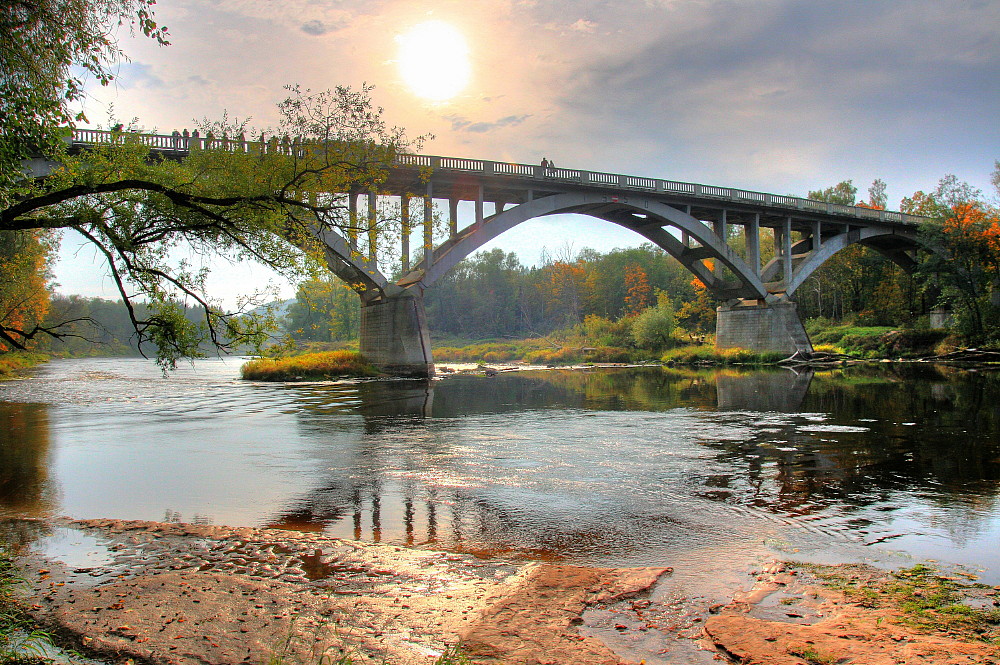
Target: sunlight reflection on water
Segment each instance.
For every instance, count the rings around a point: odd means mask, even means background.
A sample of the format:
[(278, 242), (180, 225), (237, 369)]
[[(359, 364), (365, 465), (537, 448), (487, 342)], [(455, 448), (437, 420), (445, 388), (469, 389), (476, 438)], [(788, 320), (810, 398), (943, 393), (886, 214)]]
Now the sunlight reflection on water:
[(927, 557), (988, 568), (987, 579), (1000, 583), (998, 387), (995, 381), (948, 372), (885, 376), (889, 368), (803, 377), (784, 372), (683, 371), (654, 368), (592, 372), (521, 372), (492, 377), (451, 376), (428, 386), (418, 382), (283, 385), (241, 382), (236, 360), (198, 361), (164, 378), (151, 362), (132, 359), (91, 359), (49, 362), (32, 378), (0, 386), (0, 414), (9, 424), (0, 448), (14, 474), (0, 493), (1, 513), (196, 521), (327, 531), (337, 536), (478, 552), (522, 552), (525, 556), (609, 565), (673, 565), (706, 589), (769, 556), (884, 562), (896, 566)]

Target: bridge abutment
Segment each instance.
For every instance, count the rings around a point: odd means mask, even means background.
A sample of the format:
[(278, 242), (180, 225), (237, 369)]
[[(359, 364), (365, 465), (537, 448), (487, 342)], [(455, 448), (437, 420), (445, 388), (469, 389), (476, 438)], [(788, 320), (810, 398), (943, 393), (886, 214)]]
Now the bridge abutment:
[(716, 347), (721, 349), (738, 347), (757, 352), (771, 351), (792, 354), (796, 352), (812, 353), (813, 349), (811, 343), (798, 315), (796, 303), (789, 300), (764, 301), (740, 300), (736, 304), (720, 306), (717, 310), (716, 337)]
[(378, 302), (362, 307), (360, 327), (360, 352), (381, 371), (397, 376), (416, 377), (432, 377), (435, 371), (431, 353), (429, 332), (422, 296), (414, 293), (405, 293), (397, 296), (389, 296)]

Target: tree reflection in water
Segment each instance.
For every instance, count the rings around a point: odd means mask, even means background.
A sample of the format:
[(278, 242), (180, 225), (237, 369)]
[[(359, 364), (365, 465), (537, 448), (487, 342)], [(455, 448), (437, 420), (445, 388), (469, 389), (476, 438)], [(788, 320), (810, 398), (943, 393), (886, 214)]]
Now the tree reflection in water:
[(23, 545), (45, 532), (46, 528), (42, 522), (5, 518), (37, 518), (50, 514), (56, 504), (57, 492), (49, 478), (51, 452), (49, 430), (48, 405), (44, 404), (0, 402), (0, 542), (16, 545)]

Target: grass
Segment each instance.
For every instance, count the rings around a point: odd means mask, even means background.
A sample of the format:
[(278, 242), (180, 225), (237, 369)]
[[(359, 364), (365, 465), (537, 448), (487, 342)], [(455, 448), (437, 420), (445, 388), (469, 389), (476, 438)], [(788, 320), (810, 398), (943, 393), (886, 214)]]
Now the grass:
[(993, 643), (1000, 643), (1000, 608), (980, 609), (964, 603), (962, 599), (977, 590), (990, 589), (986, 585), (964, 582), (957, 577), (943, 575), (933, 567), (919, 564), (887, 575), (873, 576), (853, 573), (851, 566), (834, 568), (818, 566), (808, 567), (829, 585), (841, 591), (854, 602), (872, 609), (895, 611), (899, 616), (897, 621), (921, 632), (939, 632), (957, 635), (969, 640)]
[(16, 601), (15, 587), (23, 581), (8, 552), (0, 546), (0, 665), (34, 665), (51, 661), (45, 656), (53, 647), (53, 642), (50, 634), (40, 629), (20, 607)]
[(277, 359), (260, 358), (249, 361), (241, 367), (241, 376), (247, 380), (270, 381), (324, 380), (348, 377), (372, 377), (380, 374), (359, 352), (347, 350), (332, 351), (306, 354)]
[(0, 380), (12, 378), (22, 371), (38, 364), (44, 363), (48, 360), (48, 356), (44, 354), (28, 352), (10, 352), (0, 354)]
[(834, 324), (824, 319), (813, 319), (806, 322), (806, 329), (814, 345), (824, 345), (832, 348), (838, 352), (865, 358), (907, 358), (927, 356), (941, 352), (943, 346), (954, 345), (958, 340), (949, 339), (950, 333), (942, 330), (896, 328), (881, 326), (860, 326), (847, 322)]
[(498, 363), (523, 362), (534, 365), (567, 365), (585, 363), (630, 363), (648, 356), (647, 352), (611, 346), (589, 346), (582, 343), (555, 343), (549, 339), (534, 338), (523, 340), (497, 341), (483, 341), (469, 344), (461, 347), (453, 346), (433, 347), (434, 362), (444, 363), (455, 362)]
[(703, 345), (685, 346), (669, 350), (660, 358), (664, 363), (673, 364), (694, 364), (698, 363), (727, 365), (736, 364), (762, 365), (775, 363), (788, 357), (790, 353), (780, 352), (755, 352), (745, 349), (739, 348), (717, 349), (713, 346)]
[(809, 665), (835, 665), (841, 660), (835, 656), (821, 653), (810, 647), (800, 650), (790, 650), (789, 653), (794, 656), (801, 658), (806, 661)]

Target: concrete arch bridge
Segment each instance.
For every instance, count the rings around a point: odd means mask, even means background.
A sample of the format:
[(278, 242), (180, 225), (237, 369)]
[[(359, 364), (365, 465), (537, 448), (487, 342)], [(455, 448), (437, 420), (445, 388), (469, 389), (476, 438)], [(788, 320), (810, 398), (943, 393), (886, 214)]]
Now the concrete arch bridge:
[[(859, 243), (877, 250), (908, 271), (915, 267), (915, 252), (921, 245), (917, 227), (925, 218), (899, 213), (743, 190), (638, 176), (449, 157), (399, 154), (379, 192), (347, 192), (351, 216), (374, 227), (378, 197), (399, 198), (402, 277), (391, 282), (379, 269), (375, 244), (359, 248), (357, 238), (328, 229), (319, 233), (330, 269), (358, 292), (362, 302), (361, 351), (377, 365), (395, 374), (427, 376), (434, 373), (422, 293), (454, 266), (494, 238), (528, 220), (566, 212), (587, 215), (634, 231), (670, 254), (696, 275), (713, 295), (727, 302), (718, 311), (716, 346), (792, 352), (813, 349), (795, 310), (794, 293), (815, 270), (841, 249)], [(182, 157), (198, 139), (147, 136), (151, 151)], [(448, 231), (443, 241), (435, 237), (434, 202), (448, 203)], [(72, 143), (81, 148), (106, 139), (101, 131), (76, 130)], [(422, 226), (422, 260), (410, 264), (410, 238)], [(459, 227), (459, 203), (472, 203), (474, 218)], [(761, 238), (773, 246), (768, 262), (762, 261)], [(252, 150), (253, 143), (234, 148)], [(365, 198), (367, 211), (358, 208)]]

